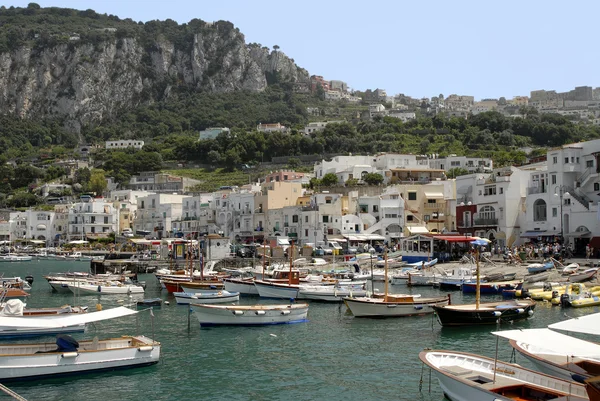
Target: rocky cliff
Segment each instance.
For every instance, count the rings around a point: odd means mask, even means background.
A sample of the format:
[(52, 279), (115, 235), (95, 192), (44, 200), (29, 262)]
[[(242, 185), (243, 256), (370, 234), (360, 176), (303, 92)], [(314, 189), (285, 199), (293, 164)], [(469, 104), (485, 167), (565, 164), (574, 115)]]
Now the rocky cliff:
[(48, 46), (36, 45), (37, 36), (22, 45), (0, 54), (0, 113), (14, 115), (25, 118), (64, 117), (72, 131), (78, 131), (81, 126), (116, 117), (120, 112), (137, 106), (162, 100), (181, 90), (204, 92), (247, 90), (262, 91), (267, 85), (268, 78), (275, 76), (279, 82), (307, 81), (308, 74), (283, 53), (253, 44), (247, 46), (243, 35), (229, 23), (221, 21), (213, 24), (206, 24), (199, 30), (188, 35), (185, 43), (174, 43), (161, 34), (150, 41), (137, 35), (128, 36), (108, 34), (94, 43), (83, 41), (77, 36), (70, 37), (68, 41)]

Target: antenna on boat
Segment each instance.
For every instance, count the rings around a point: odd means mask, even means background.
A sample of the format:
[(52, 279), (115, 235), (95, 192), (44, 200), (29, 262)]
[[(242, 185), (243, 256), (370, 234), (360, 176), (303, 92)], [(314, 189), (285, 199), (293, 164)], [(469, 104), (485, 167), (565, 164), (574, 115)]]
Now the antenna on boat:
[(387, 245), (384, 249), (384, 302), (388, 302), (388, 252)]

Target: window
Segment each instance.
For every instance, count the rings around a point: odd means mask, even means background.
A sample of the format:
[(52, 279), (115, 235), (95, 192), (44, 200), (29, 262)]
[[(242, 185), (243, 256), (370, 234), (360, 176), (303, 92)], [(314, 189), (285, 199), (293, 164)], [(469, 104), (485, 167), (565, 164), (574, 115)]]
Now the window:
[(308, 237), (308, 229), (305, 229), (304, 234), (305, 237)]
[(576, 157), (576, 163), (579, 164), (580, 162), (580, 158), (578, 157)]
[(564, 158), (564, 163), (567, 164), (569, 163), (569, 158), (567, 157)]
[(108, 216), (104, 216), (104, 224), (108, 224), (109, 223), (108, 218)]
[(428, 199), (428, 204), (436, 204), (436, 199)]
[(557, 156), (554, 156), (553, 159), (553, 164), (557, 164)]
[(587, 160), (586, 163), (586, 168), (590, 168), (593, 167), (593, 160)]
[(495, 195), (496, 195), (496, 186), (488, 186), (484, 187), (484, 196)]
[(373, 212), (378, 213), (378, 205), (373, 205)]
[(294, 223), (298, 223), (298, 215), (293, 215), (292, 218), (292, 222)]
[(324, 215), (322, 218), (322, 222), (324, 223), (328, 223), (329, 221), (329, 216)]
[(599, 191), (600, 189), (600, 183), (594, 183), (594, 191)]
[(554, 185), (557, 183), (557, 179), (556, 175), (551, 175), (551, 184)]
[(466, 227), (471, 227), (472, 223), (471, 218), (471, 213), (470, 211), (466, 211), (464, 212), (463, 213), (463, 226)]
[(305, 216), (305, 223), (308, 223), (309, 219), (309, 217), (307, 216)]
[(481, 220), (493, 220), (497, 217), (495, 215), (495, 211), (494, 207), (490, 206), (483, 206), (479, 211), (478, 215)]
[(407, 222), (413, 222), (414, 220), (413, 216), (414, 218), (414, 216), (411, 215), (407, 215), (406, 218)]
[(325, 198), (325, 203), (327, 204), (331, 204), (332, 202), (332, 197), (329, 196)]
[(502, 194), (503, 194), (503, 187), (500, 187), (499, 189), (499, 193)]
[(539, 199), (534, 202), (534, 221), (546, 221), (547, 219), (547, 212), (546, 203), (543, 199)]
[(413, 201), (417, 200), (417, 195), (416, 191), (409, 191), (408, 194), (408, 199), (409, 201)]
[(430, 215), (424, 215), (424, 220), (425, 222), (429, 222), (430, 220)]
[(575, 161), (574, 157), (571, 157), (571, 163), (574, 163)]
[(553, 207), (555, 208), (552, 208), (552, 217), (557, 217), (558, 215), (557, 208)]

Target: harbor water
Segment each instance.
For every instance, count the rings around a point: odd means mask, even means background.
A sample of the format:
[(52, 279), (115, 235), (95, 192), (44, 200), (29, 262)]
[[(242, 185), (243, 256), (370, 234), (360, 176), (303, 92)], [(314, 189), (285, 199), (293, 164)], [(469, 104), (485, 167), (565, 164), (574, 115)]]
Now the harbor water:
[[(345, 305), (310, 302), (308, 323), (260, 327), (221, 327), (201, 329), (194, 316), (189, 314), (186, 306), (176, 304), (174, 297), (161, 290), (154, 275), (142, 275), (138, 278), (148, 284), (144, 296), (90, 295), (54, 294), (43, 276), (52, 272), (71, 271), (87, 271), (90, 262), (40, 261), (0, 264), (0, 271), (5, 277), (33, 275), (34, 279), (30, 296), (26, 301), (29, 307), (48, 307), (68, 304), (89, 306), (93, 311), (99, 303), (105, 309), (147, 298), (159, 297), (170, 303), (152, 311), (154, 317), (146, 310), (135, 316), (90, 324), (85, 333), (72, 335), (77, 339), (106, 338), (130, 334), (142, 334), (162, 342), (161, 362), (151, 367), (49, 379), (9, 383), (9, 387), (28, 400), (132, 400), (348, 400), (444, 400), (443, 395), (436, 380), (420, 362), (417, 354), (425, 348), (454, 350), (475, 353), (493, 357), (496, 350), (496, 338), (489, 333), (496, 329), (539, 328), (563, 319), (598, 312), (600, 308), (563, 309), (539, 301), (533, 318), (513, 325), (484, 327), (442, 328), (432, 315), (392, 319), (356, 319), (347, 311)], [(390, 286), (391, 292), (419, 293), (425, 296), (441, 294), (437, 289)], [(508, 361), (511, 357), (512, 349), (506, 340), (499, 340), (499, 358)], [(453, 292), (452, 303), (472, 303), (475, 297)], [(244, 298), (241, 303), (278, 303), (257, 298)], [(517, 357), (517, 363), (529, 366), (525, 359)], [(44, 337), (43, 341), (54, 342), (54, 337)], [(482, 301), (498, 299), (484, 296)], [(21, 342), (31, 342), (39, 339), (29, 339)], [(0, 394), (0, 400), (10, 398)]]

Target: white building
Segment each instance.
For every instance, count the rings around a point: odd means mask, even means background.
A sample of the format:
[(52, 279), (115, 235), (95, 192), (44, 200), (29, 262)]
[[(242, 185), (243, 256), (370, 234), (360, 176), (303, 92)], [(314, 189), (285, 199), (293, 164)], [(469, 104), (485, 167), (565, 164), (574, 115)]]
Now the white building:
[(327, 125), (333, 123), (341, 123), (345, 122), (340, 120), (338, 121), (312, 122), (310, 123), (304, 128), (304, 134), (307, 135), (318, 132), (324, 130)]
[(105, 144), (106, 149), (123, 149), (127, 148), (142, 149), (144, 145), (144, 141), (140, 140), (120, 140), (116, 141), (106, 141)]
[(491, 172), (493, 169), (493, 161), (489, 158), (475, 158), (463, 156), (450, 155), (444, 158), (431, 158), (427, 160), (431, 169), (439, 169), (447, 171), (456, 168), (466, 169), (470, 173), (478, 173)]
[(406, 110), (390, 109), (387, 115), (391, 117), (399, 119), (404, 122), (415, 119), (416, 117), (416, 113), (412, 112), (404, 111)]
[(72, 205), (68, 212), (68, 240), (84, 240), (87, 238), (106, 238), (111, 233), (116, 233), (118, 226), (118, 213), (114, 205), (109, 199), (86, 197), (82, 196), (79, 202)]
[(172, 221), (177, 220), (181, 220), (182, 210), (182, 203), (185, 196), (174, 194), (152, 194), (147, 196), (138, 198), (137, 207), (137, 212), (134, 218), (134, 232), (157, 238), (170, 237), (173, 233), (173, 228)]

